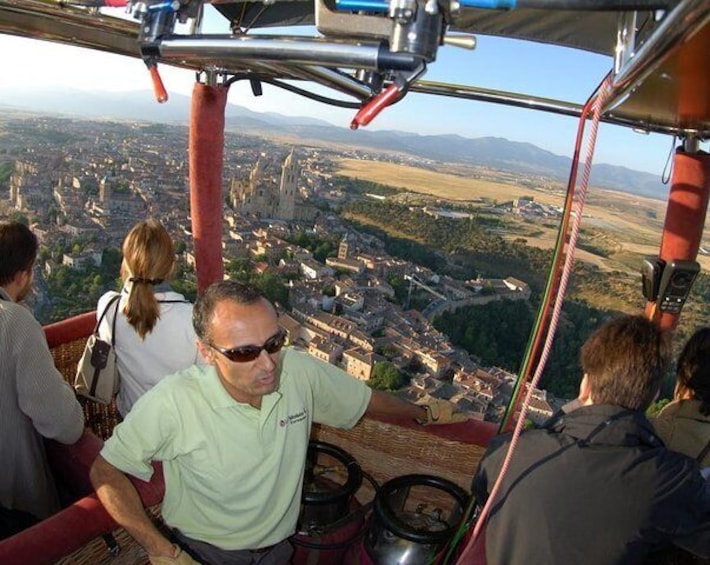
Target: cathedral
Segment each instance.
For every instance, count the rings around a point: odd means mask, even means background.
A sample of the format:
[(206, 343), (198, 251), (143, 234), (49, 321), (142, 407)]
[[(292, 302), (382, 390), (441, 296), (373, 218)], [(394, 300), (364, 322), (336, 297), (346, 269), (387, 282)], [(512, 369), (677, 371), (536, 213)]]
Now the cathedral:
[(300, 168), (292, 150), (282, 164), (280, 178), (277, 183), (275, 176), (267, 174), (267, 166), (263, 155), (258, 158), (247, 179), (234, 178), (231, 183), (230, 194), (230, 203), (233, 209), (242, 215), (291, 221), (306, 219), (303, 215), (306, 209), (296, 204), (297, 186), (300, 173)]

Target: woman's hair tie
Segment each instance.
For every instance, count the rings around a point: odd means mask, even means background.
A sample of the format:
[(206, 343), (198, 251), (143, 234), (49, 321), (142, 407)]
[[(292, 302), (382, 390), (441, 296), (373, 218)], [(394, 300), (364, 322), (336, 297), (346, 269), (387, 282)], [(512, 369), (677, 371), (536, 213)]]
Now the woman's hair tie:
[(151, 279), (139, 277), (131, 277), (127, 280), (132, 283), (155, 285), (159, 284), (163, 282), (163, 279)]

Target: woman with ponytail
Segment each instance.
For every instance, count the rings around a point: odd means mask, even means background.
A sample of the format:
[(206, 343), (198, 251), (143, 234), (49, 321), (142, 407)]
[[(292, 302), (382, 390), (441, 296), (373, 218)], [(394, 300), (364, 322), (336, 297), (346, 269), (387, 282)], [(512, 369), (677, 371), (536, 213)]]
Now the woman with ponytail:
[(679, 358), (676, 373), (676, 383), (673, 401), (664, 407), (657, 417), (652, 421), (657, 432), (668, 448), (685, 454), (699, 461), (702, 467), (710, 467), (710, 328), (704, 328), (697, 331), (686, 344)]
[[(124, 418), (139, 397), (155, 385), (161, 378), (198, 362), (199, 358), (194, 330), (192, 326), (192, 304), (182, 295), (173, 291), (168, 283), (175, 267), (175, 254), (171, 237), (159, 221), (151, 219), (137, 223), (130, 231), (123, 242), (121, 272), (123, 287), (120, 293), (109, 292), (100, 298), (97, 307), (97, 317), (109, 306), (99, 329), (100, 337), (108, 342), (115, 327), (114, 342), (121, 385), (117, 398), (118, 410)], [(111, 300), (119, 295), (118, 303)]]

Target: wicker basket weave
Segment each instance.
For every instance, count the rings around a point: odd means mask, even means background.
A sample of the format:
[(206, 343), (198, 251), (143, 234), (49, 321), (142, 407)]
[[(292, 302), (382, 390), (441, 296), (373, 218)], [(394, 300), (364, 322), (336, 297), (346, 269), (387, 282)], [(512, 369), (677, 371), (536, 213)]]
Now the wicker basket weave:
[[(448, 479), (468, 491), (472, 477), (485, 448), (477, 445), (434, 437), (425, 431), (403, 427), (371, 419), (364, 418), (352, 430), (342, 430), (319, 425), (313, 426), (312, 439), (337, 445), (353, 456), (362, 468), (381, 484), (395, 477), (407, 474), (420, 474), (431, 475)], [(358, 497), (361, 503), (374, 497), (374, 491), (364, 482)]]

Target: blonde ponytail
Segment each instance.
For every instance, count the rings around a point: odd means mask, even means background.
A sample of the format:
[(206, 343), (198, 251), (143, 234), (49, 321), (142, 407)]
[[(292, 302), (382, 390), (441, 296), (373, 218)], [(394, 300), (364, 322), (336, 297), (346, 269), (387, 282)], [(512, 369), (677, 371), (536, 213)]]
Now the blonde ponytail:
[(171, 238), (160, 222), (154, 219), (149, 219), (134, 226), (125, 238), (122, 249), (124, 264), (122, 270), (123, 279), (129, 290), (128, 301), (123, 311), (129, 323), (136, 331), (142, 339), (153, 330), (160, 316), (160, 308), (154, 294), (153, 286), (169, 278), (174, 268), (174, 250)]

